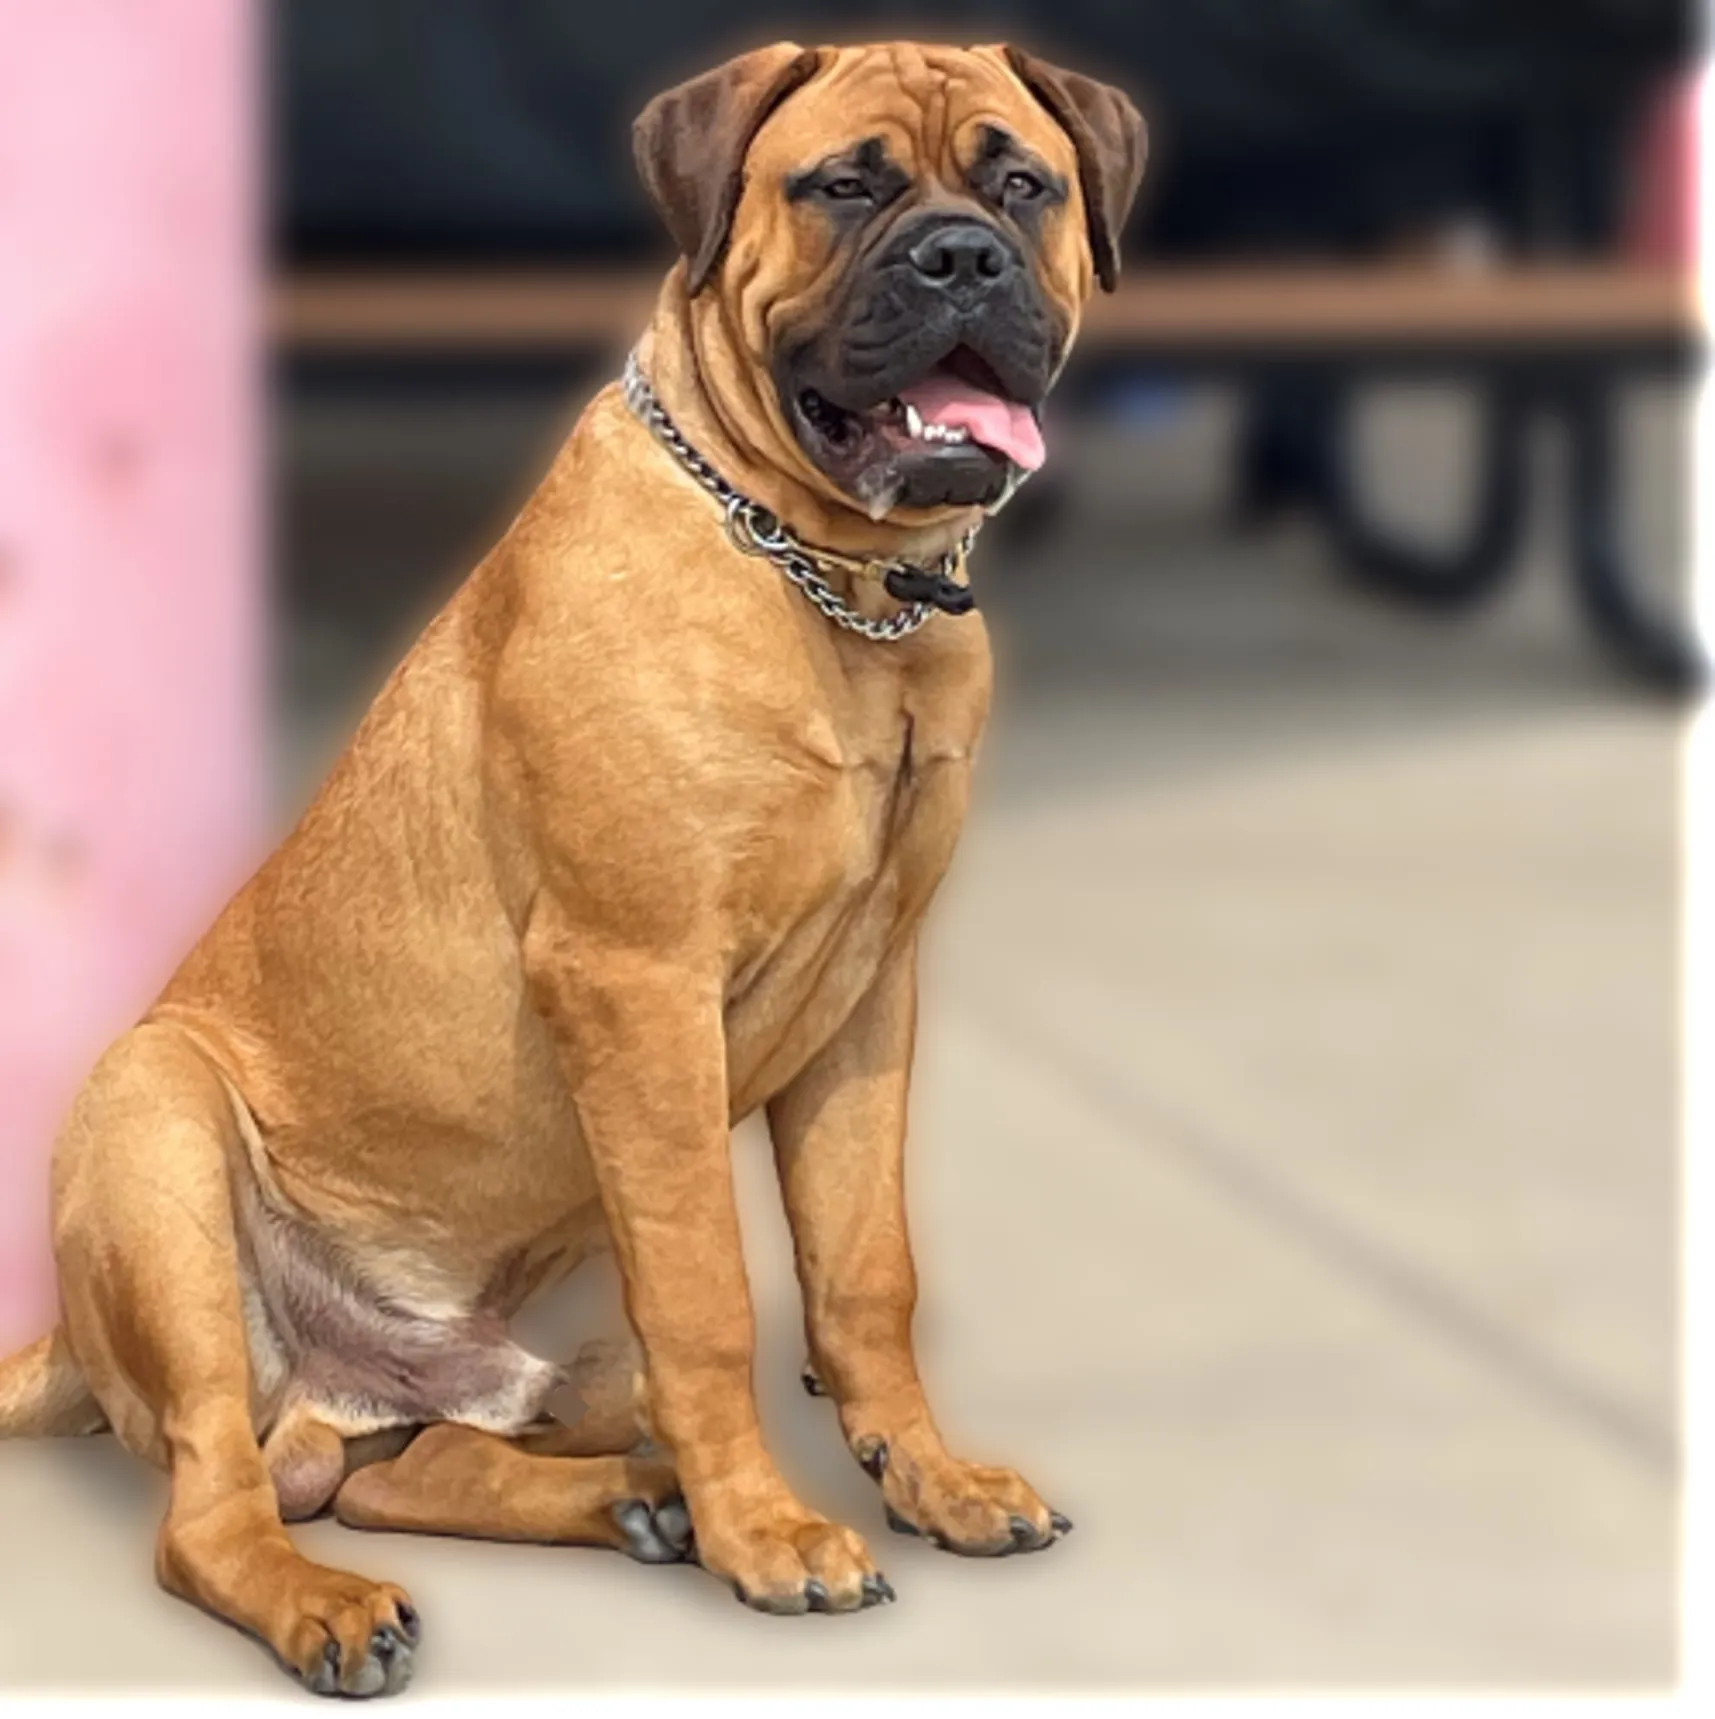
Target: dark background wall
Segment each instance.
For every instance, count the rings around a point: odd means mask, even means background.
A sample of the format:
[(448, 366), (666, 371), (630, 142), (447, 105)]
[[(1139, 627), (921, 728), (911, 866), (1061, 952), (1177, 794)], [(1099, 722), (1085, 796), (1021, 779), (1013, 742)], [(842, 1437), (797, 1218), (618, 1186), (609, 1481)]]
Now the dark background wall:
[(1641, 90), (1693, 47), (1695, 8), (1682, 0), (1009, 0), (912, 6), (865, 0), (747, 0), (718, 6), (683, 0), (604, 5), (545, 0), (292, 0), (276, 7), (277, 242), (287, 259), (616, 258), (654, 254), (657, 232), (637, 190), (628, 151), (629, 121), (651, 93), (746, 46), (782, 37), (808, 41), (907, 36), (961, 40), (1017, 39), (1135, 89), (1152, 122), (1155, 166), (1137, 222), (1158, 257), (1372, 250), (1419, 226), (1478, 209), (1514, 245), (1589, 247), (1612, 228), (1619, 147)]

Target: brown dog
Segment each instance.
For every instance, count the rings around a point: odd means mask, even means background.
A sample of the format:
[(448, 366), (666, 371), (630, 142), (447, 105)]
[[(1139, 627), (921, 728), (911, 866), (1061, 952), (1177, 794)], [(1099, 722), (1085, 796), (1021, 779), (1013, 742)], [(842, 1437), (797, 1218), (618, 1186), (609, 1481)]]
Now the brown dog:
[[(1066, 1526), (1015, 1473), (963, 1463), (944, 1448), (915, 1370), (901, 1159), (914, 1022), (916, 929), (956, 842), (991, 679), (981, 620), (959, 610), (957, 545), (1042, 454), (1034, 411), (1063, 363), (1093, 279), (1113, 285), (1117, 235), (1141, 173), (1142, 123), (1123, 95), (1008, 48), (761, 49), (656, 99), (637, 124), (638, 163), (682, 252), (637, 357), (657, 403), (609, 387), (590, 406), (530, 505), (393, 674), (305, 819), (217, 920), (140, 1025), (106, 1053), (77, 1101), (57, 1149), (54, 1216), (62, 1327), (0, 1370), (0, 1433), (76, 1433), (104, 1427), (172, 1476), (156, 1567), (165, 1586), (259, 1636), (312, 1690), (372, 1695), (404, 1685), (419, 1627), (403, 1592), (302, 1559), (281, 1524), (329, 1505), (349, 1525), (612, 1546), (658, 1560), (693, 1555), (763, 1610), (851, 1610), (891, 1595), (860, 1538), (799, 1501), (762, 1444), (752, 1392), (752, 1320), (729, 1171), (731, 1125), (766, 1106), (794, 1236), (813, 1367), (895, 1521), (967, 1554), (1046, 1546)], [(543, 1416), (562, 1371), (513, 1344), (506, 1323), (530, 1295), (612, 1241), (641, 1372), (591, 1380), (592, 1411), (568, 1430)], [(666, 421), (725, 481), (816, 548), (817, 602), (783, 578), (770, 521), (737, 503), (734, 525), (671, 446)], [(948, 558), (941, 577), (906, 584), (956, 612), (903, 608), (875, 568)]]

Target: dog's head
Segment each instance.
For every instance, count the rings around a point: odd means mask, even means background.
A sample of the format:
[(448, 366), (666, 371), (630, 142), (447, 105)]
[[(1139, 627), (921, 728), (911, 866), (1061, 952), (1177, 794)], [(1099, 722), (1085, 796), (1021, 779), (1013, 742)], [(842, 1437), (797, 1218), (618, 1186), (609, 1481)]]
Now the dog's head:
[(949, 48), (902, 45), (809, 50), (784, 43), (746, 55), (655, 98), (635, 125), (638, 167), (684, 257), (692, 303), (719, 317), (742, 360), (750, 406), (780, 463), (878, 519), (899, 510), (930, 517), (949, 509), (996, 508), (1044, 457), (1038, 412), (1069, 348), (1094, 281), (1111, 291), (1118, 275), (1118, 235), (1142, 175), (1145, 128), (1123, 93), (1009, 47)]

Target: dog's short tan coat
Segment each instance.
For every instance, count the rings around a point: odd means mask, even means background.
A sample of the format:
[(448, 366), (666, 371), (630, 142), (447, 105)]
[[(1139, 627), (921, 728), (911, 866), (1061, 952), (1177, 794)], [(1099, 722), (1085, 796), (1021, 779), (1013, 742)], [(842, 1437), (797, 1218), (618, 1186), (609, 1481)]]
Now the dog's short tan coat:
[[(944, 1448), (912, 1362), (914, 1283), (900, 1183), (919, 923), (954, 850), (991, 687), (982, 620), (940, 616), (907, 640), (882, 645), (832, 627), (767, 563), (732, 548), (717, 509), (609, 388), (595, 398), (525, 511), (394, 672), (306, 817), (216, 921), (142, 1022), (105, 1055), (76, 1103), (56, 1153), (53, 1219), (64, 1316), (59, 1331), (0, 1370), (0, 1432), (112, 1430), (173, 1478), (157, 1566), (167, 1587), (255, 1633), (313, 1688), (372, 1694), (403, 1682), (417, 1622), (401, 1590), (307, 1562), (281, 1524), (329, 1504), (350, 1524), (620, 1546), (648, 1557), (684, 1549), (684, 1498), (701, 1563), (771, 1610), (853, 1609), (880, 1592), (866, 1544), (797, 1499), (763, 1445), (751, 1391), (752, 1320), (728, 1168), (730, 1126), (765, 1106), (796, 1244), (812, 1363), (892, 1512), (957, 1550), (992, 1551), (1053, 1539), (1051, 1512), (1019, 1476), (962, 1462)], [(639, 161), (683, 249), (639, 354), (667, 411), (726, 477), (814, 543), (861, 554), (931, 558), (974, 523), (969, 509), (870, 519), (799, 448), (769, 377), (776, 342), (816, 319), (833, 261), (823, 225), (779, 193), (784, 176), (851, 136), (881, 129), (926, 195), (955, 199), (977, 119), (999, 116), (1074, 187), (1032, 258), (1068, 338), (1136, 184), (1141, 133), (1123, 97), (1012, 51), (765, 48), (658, 100), (639, 123)], [(617, 1254), (641, 1362), (584, 1371), (591, 1411), (568, 1431), (542, 1415), (562, 1372), (513, 1345), (505, 1324), (529, 1295), (608, 1244)], [(894, 604), (861, 577), (846, 594), (872, 615)]]

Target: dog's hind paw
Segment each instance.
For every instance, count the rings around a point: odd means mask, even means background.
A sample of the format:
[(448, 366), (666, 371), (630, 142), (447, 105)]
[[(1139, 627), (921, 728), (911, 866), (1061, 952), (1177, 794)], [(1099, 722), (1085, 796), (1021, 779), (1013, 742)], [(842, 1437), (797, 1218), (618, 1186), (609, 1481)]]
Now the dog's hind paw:
[(641, 1498), (623, 1500), (612, 1507), (612, 1517), (624, 1536), (628, 1554), (642, 1562), (656, 1564), (684, 1562), (693, 1554), (693, 1539), (689, 1514), (682, 1499), (676, 1495), (655, 1506)]

